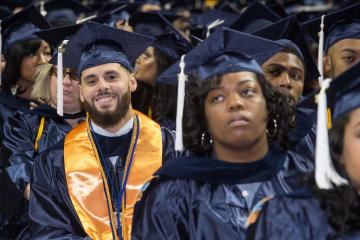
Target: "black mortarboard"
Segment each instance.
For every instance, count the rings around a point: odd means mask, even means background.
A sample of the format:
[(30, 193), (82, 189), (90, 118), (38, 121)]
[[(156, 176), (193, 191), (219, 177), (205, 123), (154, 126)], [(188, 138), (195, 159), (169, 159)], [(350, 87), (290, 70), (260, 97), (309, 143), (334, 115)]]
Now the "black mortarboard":
[[(325, 15), (324, 22), (324, 35), (325, 39), (324, 44), (324, 51), (326, 52), (332, 45), (341, 40), (346, 39), (360, 39), (360, 3), (358, 3), (353, 5), (337, 10), (330, 12)], [(302, 27), (315, 39), (317, 39), (318, 33), (320, 30), (321, 17), (307, 21), (302, 24)]]
[[(274, 23), (271, 25), (258, 31), (253, 33), (255, 35), (269, 39), (274, 40), (280, 41), (284, 44), (295, 53), (301, 59), (304, 64), (305, 70), (305, 81), (311, 81), (319, 76), (319, 72), (316, 65), (313, 60), (313, 59), (309, 50), (301, 28), (295, 16), (290, 16), (286, 18)], [(264, 57), (264, 59), (258, 61), (262, 64), (273, 56), (269, 55)]]
[(174, 27), (168, 19), (162, 13), (158, 12), (137, 12), (131, 16), (129, 20), (129, 24), (133, 27), (134, 31), (134, 32), (149, 36), (157, 36), (161, 35), (165, 33), (171, 32), (175, 29)]
[(152, 45), (157, 49), (164, 54), (174, 62), (180, 59), (181, 55), (185, 54), (186, 53), (192, 49), (192, 45), (183, 37), (182, 37), (180, 33), (178, 34), (177, 34), (173, 32), (165, 34), (156, 37), (155, 41)]
[(196, 38), (205, 39), (212, 32), (217, 28), (221, 27), (225, 27), (230, 25), (235, 21), (238, 16), (238, 15), (231, 13), (215, 9), (212, 9), (200, 14), (192, 16), (191, 21), (190, 19), (191, 27), (190, 31), (191, 35), (198, 37)]
[(2, 33), (3, 43), (3, 52), (5, 53), (13, 46), (17, 43), (27, 40), (38, 39), (38, 38), (34, 33), (42, 29), (50, 28), (51, 27), (45, 19), (40, 13), (34, 6), (29, 6), (31, 7), (26, 8), (20, 12), (9, 17), (5, 19), (1, 22)]
[(360, 62), (359, 62), (330, 82), (330, 87), (326, 90), (327, 100), (327, 104), (329, 109), (332, 114), (332, 119), (336, 119), (353, 110), (360, 107), (360, 93), (359, 95), (360, 89)]
[(99, 12), (95, 18), (91, 19), (91, 21), (99, 23), (104, 24), (111, 27), (116, 27), (116, 22), (120, 20), (122, 20), (124, 21), (128, 20), (130, 16), (126, 10), (127, 5), (122, 5), (120, 6), (107, 12), (100, 13)]
[[(75, 0), (49, 0), (51, 1), (46, 1), (43, 6), (45, 11), (47, 13), (45, 17), (50, 24), (54, 26), (60, 26), (72, 24), (75, 24), (79, 15), (81, 14), (85, 14), (91, 11), (90, 10), (90, 9), (83, 5), (79, 2)], [(41, 1), (39, 7), (41, 8)]]
[(236, 20), (233, 24), (230, 25), (230, 28), (233, 29), (240, 31), (251, 33), (270, 25), (274, 22), (275, 22), (281, 19), (278, 15), (269, 8), (258, 2), (254, 2), (246, 8), (243, 12)]
[(139, 34), (125, 31), (92, 22), (86, 22), (71, 38), (66, 47), (66, 52), (72, 59), (74, 66), (70, 66), (78, 71), (79, 76), (84, 69), (107, 63), (118, 63), (127, 69), (132, 72), (132, 64), (145, 50), (153, 41), (153, 38)]
[[(38, 37), (46, 41), (53, 49), (57, 50), (57, 49), (61, 43), (65, 40), (70, 40), (73, 35), (81, 28), (83, 24), (73, 24), (75, 25), (70, 25), (59, 27), (43, 30), (35, 33)], [(72, 67), (75, 63), (73, 62), (73, 58), (69, 55), (67, 51), (65, 50), (64, 54), (63, 52), (64, 57), (63, 64), (64, 67)], [(51, 64), (57, 64), (57, 52), (56, 50), (50, 61)]]
[(200, 26), (204, 27), (207, 26), (218, 19), (224, 21), (224, 23), (218, 26), (227, 26), (231, 25), (236, 19), (238, 15), (227, 12), (215, 9), (211, 9), (201, 14), (195, 16), (191, 18), (191, 24), (195, 26)]
[[(210, 35), (209, 38), (205, 40), (185, 55), (185, 72), (189, 77), (191, 79), (195, 77), (199, 80), (205, 80), (228, 72), (245, 71), (250, 71), (262, 74), (261, 66), (253, 59), (260, 57), (264, 54), (274, 53), (279, 51), (284, 48), (284, 45), (269, 40), (245, 33), (225, 28), (220, 28)], [(177, 84), (177, 75), (180, 73), (179, 60), (158, 77), (158, 81), (168, 84), (175, 85)], [(258, 50), (261, 45), (261, 51)]]

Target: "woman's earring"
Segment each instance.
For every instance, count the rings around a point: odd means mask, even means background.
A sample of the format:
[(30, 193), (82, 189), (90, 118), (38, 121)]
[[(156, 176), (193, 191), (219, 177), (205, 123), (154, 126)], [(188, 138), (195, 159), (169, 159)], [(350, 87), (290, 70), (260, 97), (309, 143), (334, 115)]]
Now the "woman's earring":
[[(201, 145), (204, 146), (205, 146), (205, 140), (207, 132), (203, 132), (201, 136)], [(210, 146), (213, 142), (211, 135), (209, 133), (210, 138), (209, 139), (209, 144)]]
[(270, 138), (272, 138), (276, 136), (277, 134), (277, 123), (276, 119), (273, 119), (273, 130), (272, 134), (267, 128), (266, 131), (267, 133)]

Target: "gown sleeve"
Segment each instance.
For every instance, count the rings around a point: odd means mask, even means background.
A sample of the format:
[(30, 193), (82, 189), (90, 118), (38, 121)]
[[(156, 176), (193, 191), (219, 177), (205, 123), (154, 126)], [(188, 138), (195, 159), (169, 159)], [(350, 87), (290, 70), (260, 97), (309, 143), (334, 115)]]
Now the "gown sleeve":
[(79, 219), (75, 211), (72, 206), (67, 190), (63, 162), (63, 153), (62, 149), (47, 151), (41, 154), (36, 158), (33, 170), (33, 176), (30, 184), (31, 188), (29, 213), (30, 217), (30, 223), (31, 239), (80, 239), (89, 239), (83, 229)]
[(21, 193), (23, 193), (27, 185), (30, 181), (30, 176), (35, 154), (34, 143), (33, 128), (37, 129), (39, 124), (39, 119), (37, 116), (26, 114), (27, 118), (21, 112), (17, 112), (5, 122), (3, 129), (3, 145), (1, 149), (1, 167), (5, 169), (8, 172), (9, 176)]

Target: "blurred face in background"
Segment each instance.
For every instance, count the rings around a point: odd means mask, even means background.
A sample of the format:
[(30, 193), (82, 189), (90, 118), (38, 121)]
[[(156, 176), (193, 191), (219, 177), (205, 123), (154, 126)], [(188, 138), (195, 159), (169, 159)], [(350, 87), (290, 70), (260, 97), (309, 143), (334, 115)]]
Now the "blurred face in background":
[(140, 57), (136, 60), (134, 70), (135, 79), (139, 81), (141, 81), (150, 85), (153, 86), (155, 85), (157, 74), (157, 66), (155, 54), (155, 48), (151, 46), (150, 45)]
[(49, 45), (44, 41), (43, 40), (40, 46), (37, 51), (29, 55), (24, 57), (21, 62), (20, 71), (20, 79), (33, 82), (36, 69), (39, 65), (49, 62), (51, 58), (51, 50)]

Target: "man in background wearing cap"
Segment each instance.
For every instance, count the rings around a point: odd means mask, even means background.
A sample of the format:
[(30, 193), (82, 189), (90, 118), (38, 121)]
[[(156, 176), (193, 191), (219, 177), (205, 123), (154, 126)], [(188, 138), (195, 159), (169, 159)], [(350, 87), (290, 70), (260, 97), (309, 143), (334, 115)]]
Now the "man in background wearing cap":
[(66, 238), (77, 239), (128, 239), (131, 229), (133, 206), (137, 195), (142, 186), (161, 165), (163, 160), (172, 155), (172, 137), (167, 129), (160, 129), (159, 125), (140, 113), (133, 110), (131, 104), (131, 94), (137, 87), (135, 78), (133, 77), (131, 64), (145, 49), (154, 40), (149, 37), (112, 28), (99, 24), (89, 22), (79, 29), (67, 45), (64, 56), (65, 60), (73, 61), (78, 71), (79, 78), (81, 82), (81, 97), (88, 114), (87, 120), (75, 127), (55, 148), (41, 154), (34, 165), (33, 176), (31, 184), (30, 211), (32, 239), (62, 239)]
[[(324, 20), (324, 67), (324, 78), (326, 77), (335, 78), (355, 64), (360, 61), (360, 2), (331, 12), (325, 15)], [(304, 22), (302, 27), (315, 38), (317, 36), (320, 29), (321, 17)]]

